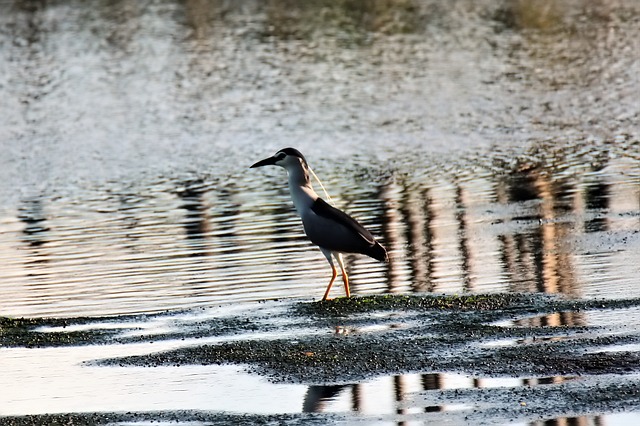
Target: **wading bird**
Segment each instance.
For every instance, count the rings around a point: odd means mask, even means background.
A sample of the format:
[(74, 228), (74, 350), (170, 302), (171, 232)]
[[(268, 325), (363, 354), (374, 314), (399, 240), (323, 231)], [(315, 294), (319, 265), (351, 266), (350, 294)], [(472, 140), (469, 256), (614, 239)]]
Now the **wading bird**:
[(327, 203), (316, 194), (311, 185), (309, 174), (310, 170), (306, 160), (300, 152), (293, 148), (286, 148), (279, 151), (273, 156), (257, 162), (249, 168), (273, 165), (279, 166), (287, 170), (290, 193), (294, 206), (303, 223), (304, 231), (314, 245), (318, 246), (328, 261), (332, 269), (332, 276), (322, 300), (327, 300), (331, 287), (337, 276), (337, 271), (332, 260), (332, 256), (336, 259), (340, 267), (347, 297), (350, 297), (349, 281), (342, 259), (341, 253), (357, 253), (364, 254), (380, 261), (387, 261), (387, 254), (385, 248), (380, 245), (370, 232), (349, 215)]

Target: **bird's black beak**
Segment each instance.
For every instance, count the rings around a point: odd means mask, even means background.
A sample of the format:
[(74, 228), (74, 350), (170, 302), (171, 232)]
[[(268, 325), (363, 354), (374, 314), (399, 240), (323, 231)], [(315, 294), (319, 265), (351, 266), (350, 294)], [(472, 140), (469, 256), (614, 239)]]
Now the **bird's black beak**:
[(255, 163), (256, 164), (251, 165), (250, 168), (255, 168), (270, 165), (275, 165), (276, 161), (277, 161), (276, 157), (271, 157), (264, 159)]

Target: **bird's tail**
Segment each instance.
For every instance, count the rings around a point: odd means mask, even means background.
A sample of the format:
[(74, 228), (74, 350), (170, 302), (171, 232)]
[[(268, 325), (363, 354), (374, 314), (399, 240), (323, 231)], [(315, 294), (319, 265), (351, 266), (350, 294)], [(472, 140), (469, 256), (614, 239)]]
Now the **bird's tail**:
[(388, 256), (386, 251), (385, 248), (376, 241), (372, 247), (371, 245), (371, 247), (366, 254), (371, 257), (379, 261), (386, 262), (388, 261)]

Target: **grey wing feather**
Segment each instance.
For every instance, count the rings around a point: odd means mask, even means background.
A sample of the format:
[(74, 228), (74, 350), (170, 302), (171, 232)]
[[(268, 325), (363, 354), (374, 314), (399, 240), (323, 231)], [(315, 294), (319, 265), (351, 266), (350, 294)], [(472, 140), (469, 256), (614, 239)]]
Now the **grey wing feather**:
[(312, 211), (319, 216), (337, 222), (361, 235), (364, 240), (369, 244), (375, 244), (376, 241), (373, 235), (366, 229), (350, 216), (342, 211), (332, 206), (319, 197), (311, 207)]

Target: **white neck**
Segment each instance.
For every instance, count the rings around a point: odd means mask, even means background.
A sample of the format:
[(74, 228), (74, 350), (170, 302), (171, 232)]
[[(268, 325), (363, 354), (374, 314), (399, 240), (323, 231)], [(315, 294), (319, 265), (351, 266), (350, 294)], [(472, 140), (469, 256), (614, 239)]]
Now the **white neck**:
[(319, 197), (313, 189), (311, 185), (308, 172), (301, 163), (298, 162), (286, 168), (288, 173), (288, 181), (291, 197), (297, 212), (299, 216), (303, 217), (308, 212), (309, 212), (312, 205)]

